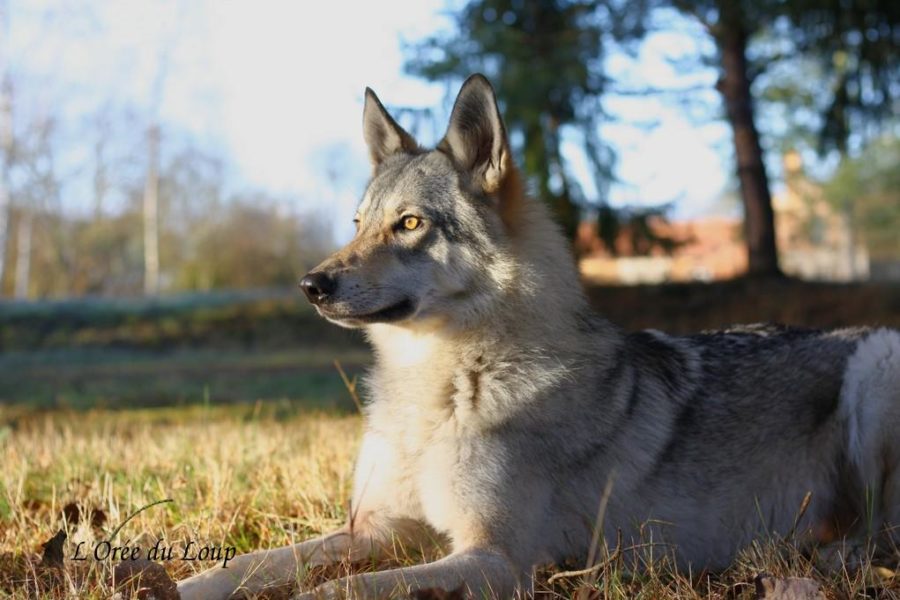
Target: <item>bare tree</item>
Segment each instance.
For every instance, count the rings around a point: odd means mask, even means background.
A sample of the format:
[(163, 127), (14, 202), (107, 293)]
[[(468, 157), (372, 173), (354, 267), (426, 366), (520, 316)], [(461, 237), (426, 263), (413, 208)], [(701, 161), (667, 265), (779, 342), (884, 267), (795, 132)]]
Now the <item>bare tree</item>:
[(16, 261), (14, 295), (15, 299), (27, 299), (29, 289), (32, 247), (33, 213), (30, 207), (21, 207), (17, 226), (16, 245)]
[(180, 23), (181, 11), (184, 5), (179, 5), (175, 24), (161, 42), (156, 76), (150, 98), (150, 123), (147, 133), (147, 166), (143, 200), (144, 266), (144, 294), (153, 295), (158, 293), (160, 288), (159, 229), (160, 146), (162, 133), (159, 113), (163, 98), (169, 62), (170, 53), (176, 42)]
[(17, 215), (15, 276), (14, 295), (18, 300), (28, 298), (31, 287), (32, 252), (35, 238), (34, 233), (36, 218), (42, 212), (61, 213), (58, 200), (59, 183), (55, 165), (53, 144), (57, 126), (57, 120), (49, 115), (45, 115), (32, 122), (27, 131), (21, 136), (18, 144), (16, 166), (24, 175), (21, 185), (17, 185), (15, 191)]
[(8, 63), (9, 59), (8, 54), (9, 12), (6, 0), (0, 0), (0, 295), (2, 295), (2, 284), (5, 271), (9, 218), (11, 210), (9, 183), (9, 165), (12, 157), (13, 143), (12, 118), (12, 93)]
[(159, 293), (159, 164), (160, 142), (160, 125), (155, 118), (147, 133), (147, 167), (143, 200), (144, 275), (144, 292), (147, 296)]
[(94, 142), (93, 152), (94, 156), (93, 184), (94, 200), (94, 219), (99, 220), (103, 218), (104, 203), (110, 187), (110, 180), (108, 158), (108, 147), (112, 128), (109, 115), (111, 107), (107, 103), (91, 120), (91, 125), (96, 136)]

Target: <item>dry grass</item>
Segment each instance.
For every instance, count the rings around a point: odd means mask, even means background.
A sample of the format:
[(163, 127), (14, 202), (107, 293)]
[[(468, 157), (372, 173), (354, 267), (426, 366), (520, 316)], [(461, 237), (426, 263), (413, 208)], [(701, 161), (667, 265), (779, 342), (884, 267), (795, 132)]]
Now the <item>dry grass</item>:
[[(280, 417), (262, 407), (194, 408), (146, 411), (69, 413), (16, 413), (0, 407), (0, 466), (0, 598), (110, 598), (109, 561), (71, 561), (76, 542), (102, 539), (135, 509), (163, 498), (172, 498), (174, 502), (151, 507), (128, 522), (115, 539), (148, 548), (157, 540), (178, 546), (191, 539), (208, 544), (237, 546), (238, 552), (288, 544), (340, 525), (346, 517), (351, 469), (361, 427), (359, 417), (315, 414)], [(885, 572), (870, 567), (857, 574), (837, 573), (826, 576), (786, 544), (773, 542), (749, 548), (726, 573), (676, 574), (663, 558), (648, 568), (634, 570), (618, 558), (599, 556), (604, 567), (594, 574), (547, 581), (562, 568), (577, 568), (584, 565), (568, 565), (540, 570), (535, 587), (543, 597), (638, 598), (753, 598), (753, 577), (763, 570), (775, 575), (812, 576), (822, 583), (830, 598), (900, 598), (900, 578), (884, 579)], [(62, 527), (69, 533), (64, 574), (38, 566), (41, 544)], [(180, 579), (210, 564), (174, 560), (163, 563), (172, 578)], [(94, 527), (87, 518), (76, 524), (64, 519), (65, 505), (78, 502), (83, 514), (97, 510)], [(310, 572), (302, 585), (347, 573), (348, 564), (331, 570)], [(414, 551), (391, 562), (403, 564), (419, 559)]]

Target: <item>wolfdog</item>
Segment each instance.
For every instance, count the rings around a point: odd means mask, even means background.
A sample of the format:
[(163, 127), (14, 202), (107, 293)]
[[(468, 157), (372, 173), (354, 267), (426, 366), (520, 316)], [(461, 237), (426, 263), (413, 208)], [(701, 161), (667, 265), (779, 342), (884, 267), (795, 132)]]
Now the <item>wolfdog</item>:
[(590, 311), (565, 240), (541, 204), (525, 198), (493, 89), (485, 77), (473, 74), (460, 89), (445, 136), (433, 150), (424, 149), (394, 121), (371, 90), (365, 91), (364, 132), (374, 172), (357, 212), (355, 238), (302, 279), (301, 287), (320, 315), (340, 326), (363, 329), (375, 350), (376, 364), (370, 375), (365, 431), (355, 471), (352, 523), (330, 534), (284, 548), (247, 554), (180, 583), (183, 600), (257, 593), (269, 585), (290, 585), (310, 566), (390, 554), (396, 543), (417, 547), (444, 536), (451, 550), (443, 559), (410, 567), (358, 574), (324, 584), (298, 598), (389, 597), (427, 588), (460, 589), (477, 598), (530, 593), (534, 565), (589, 556), (595, 535), (608, 548), (645, 548), (649, 539), (682, 567), (717, 568), (729, 564), (738, 551), (763, 535), (799, 536), (809, 544), (893, 548), (900, 538), (890, 525), (900, 525), (900, 331), (856, 328), (828, 332), (760, 325), (675, 337), (655, 330), (627, 333)]

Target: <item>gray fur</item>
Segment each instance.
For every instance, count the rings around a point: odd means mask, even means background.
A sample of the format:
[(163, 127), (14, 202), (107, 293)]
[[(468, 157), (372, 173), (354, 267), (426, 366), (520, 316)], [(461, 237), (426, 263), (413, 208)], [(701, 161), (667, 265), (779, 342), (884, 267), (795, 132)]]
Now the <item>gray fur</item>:
[[(240, 556), (227, 571), (212, 570), (181, 583), (182, 598), (223, 598), (236, 591), (236, 577), (251, 592), (271, 582), (289, 582), (299, 567), (388, 551), (395, 541), (418, 546), (438, 531), (451, 540), (452, 554), (432, 564), (354, 576), (316, 589), (311, 597), (336, 597), (346, 590), (377, 598), (420, 587), (468, 588), (471, 593), (507, 597), (517, 589), (528, 589), (532, 567), (543, 562), (586, 558), (603, 490), (612, 486), (601, 526), (607, 544), (615, 544), (620, 531), (626, 547), (650, 540), (686, 568), (722, 567), (756, 537), (788, 534), (808, 491), (813, 497), (797, 532), (810, 543), (863, 539), (900, 522), (900, 333), (884, 329), (857, 329), (826, 332), (758, 325), (677, 337), (654, 331), (626, 333), (590, 312), (566, 243), (540, 204), (520, 197), (495, 101), (486, 80), (477, 77), (464, 84), (447, 137), (434, 152), (376, 142), (377, 168), (359, 209), (360, 229), (350, 244), (316, 268), (337, 281), (335, 292), (316, 306), (323, 316), (343, 326), (364, 328), (375, 349), (376, 365), (367, 381), (366, 430), (356, 470), (353, 527), (293, 547)], [(410, 214), (423, 223), (410, 232), (399, 224)], [(866, 494), (875, 500), (866, 514)]]

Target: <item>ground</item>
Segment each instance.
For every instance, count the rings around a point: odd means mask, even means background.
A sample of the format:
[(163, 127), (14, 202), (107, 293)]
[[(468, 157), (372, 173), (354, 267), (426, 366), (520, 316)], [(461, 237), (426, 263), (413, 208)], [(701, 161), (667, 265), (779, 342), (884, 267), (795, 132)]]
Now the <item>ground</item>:
[[(361, 429), (360, 416), (305, 412), (292, 407), (241, 406), (82, 412), (4, 410), (5, 426), (0, 433), (0, 598), (110, 598), (109, 570), (115, 561), (72, 561), (77, 543), (84, 541), (85, 554), (136, 509), (170, 497), (173, 502), (152, 506), (131, 519), (114, 538), (113, 545), (140, 546), (144, 553), (161, 540), (161, 548), (175, 546), (174, 559), (160, 561), (173, 579), (183, 578), (214, 563), (182, 560), (186, 543), (193, 539), (190, 556), (203, 547), (236, 547), (238, 552), (284, 545), (333, 529), (347, 518), (351, 468)], [(821, 573), (786, 542), (771, 540), (747, 549), (725, 573), (676, 574), (664, 561), (638, 574), (613, 559), (596, 576), (565, 578), (547, 583), (552, 574), (584, 565), (551, 566), (538, 573), (537, 588), (546, 598), (566, 598), (591, 590), (590, 598), (754, 598), (752, 579), (763, 571), (779, 576), (811, 576), (823, 585), (830, 598), (900, 598), (900, 577), (892, 577), (891, 570), (871, 565), (859, 573)], [(64, 577), (52, 577), (52, 570), (39, 566), (41, 545), (61, 528), (68, 532)], [(306, 573), (298, 584), (308, 585), (375, 565), (357, 564)], [(393, 564), (411, 564), (422, 559), (420, 551), (403, 548)]]
[[(210, 565), (210, 561), (182, 560), (187, 542), (193, 541), (191, 557), (203, 547), (235, 547), (238, 552), (284, 545), (330, 530), (346, 520), (351, 470), (361, 431), (361, 417), (332, 360), (341, 359), (351, 382), (368, 360), (361, 340), (320, 326), (306, 308), (285, 296), (268, 296), (186, 311), (181, 304), (110, 306), (76, 303), (62, 310), (44, 305), (0, 305), (0, 553), (0, 598), (110, 598), (110, 560), (72, 560), (80, 541), (86, 555), (140, 507), (171, 498), (136, 515), (112, 538), (112, 545), (175, 547), (173, 559), (159, 561), (173, 579), (183, 578)], [(839, 326), (865, 322), (900, 326), (900, 290), (895, 286), (817, 286), (788, 282), (741, 282), (710, 287), (600, 288), (590, 290), (594, 305), (626, 327), (657, 327), (674, 331), (689, 331), (741, 321), (774, 320), (800, 325)], [(581, 565), (551, 565), (537, 573), (536, 590), (546, 598), (754, 598), (753, 580), (758, 573), (815, 578), (830, 598), (900, 598), (900, 577), (894, 575), (895, 565), (867, 565), (859, 572), (821, 572), (785, 540), (763, 540), (745, 552), (723, 573), (676, 573), (663, 561), (636, 572), (612, 556), (597, 573), (549, 579)], [(41, 564), (42, 545), (62, 528), (68, 535), (62, 569)], [(299, 586), (377, 565), (355, 564), (301, 574)], [(416, 548), (405, 548), (390, 564), (411, 564), (424, 558)]]

